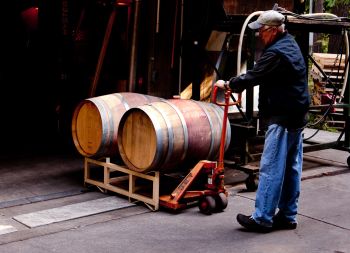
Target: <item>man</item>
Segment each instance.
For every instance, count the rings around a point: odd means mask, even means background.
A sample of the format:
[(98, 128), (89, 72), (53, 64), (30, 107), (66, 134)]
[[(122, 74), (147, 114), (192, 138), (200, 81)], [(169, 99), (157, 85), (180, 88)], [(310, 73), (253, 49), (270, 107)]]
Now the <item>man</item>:
[[(248, 216), (241, 214), (237, 214), (237, 221), (249, 231), (262, 232), (269, 232), (275, 229), (294, 229), (298, 226), (296, 219), (300, 190), (302, 167), (302, 129), (306, 123), (306, 116), (310, 100), (308, 90), (306, 68), (304, 60), (299, 47), (292, 36), (284, 28), (284, 16), (278, 12), (271, 10), (261, 13), (257, 20), (247, 25), (254, 30), (258, 30), (260, 38), (264, 46), (263, 54), (252, 69), (245, 74), (232, 78), (227, 82), (219, 80), (215, 85), (221, 88), (230, 88), (236, 92), (255, 85), (260, 85), (259, 98), (259, 117), (267, 123), (264, 148), (260, 163), (259, 183), (256, 195), (255, 210), (252, 215)], [(276, 214), (277, 207), (279, 212)]]

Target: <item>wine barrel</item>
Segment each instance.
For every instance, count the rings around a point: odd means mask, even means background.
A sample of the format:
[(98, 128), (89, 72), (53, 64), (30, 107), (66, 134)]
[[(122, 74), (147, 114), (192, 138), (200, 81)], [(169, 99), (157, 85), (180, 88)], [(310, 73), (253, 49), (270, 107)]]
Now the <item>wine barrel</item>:
[[(205, 159), (213, 159), (217, 157), (219, 153), (223, 115), (223, 110), (218, 105), (190, 100), (174, 99), (151, 103), (131, 109), (124, 114), (120, 122), (118, 132), (118, 146), (120, 155), (125, 164), (131, 169), (143, 173), (154, 170), (166, 171), (174, 168), (187, 161), (195, 161)], [(230, 141), (230, 127), (228, 123), (227, 136), (225, 146), (227, 148)]]
[(74, 112), (72, 122), (72, 135), (75, 146), (79, 153), (87, 157), (97, 157), (113, 156), (118, 154), (117, 135), (120, 120), (124, 113), (131, 108), (161, 100), (160, 98), (142, 94), (127, 92), (115, 93), (86, 99), (79, 103)]
[[(223, 116), (224, 113), (222, 108), (214, 104), (192, 100), (174, 99), (170, 99), (169, 102), (177, 106), (185, 119), (188, 131), (188, 136), (190, 159), (216, 159), (219, 154)], [(227, 151), (231, 138), (230, 123), (227, 120), (227, 126), (225, 148)]]

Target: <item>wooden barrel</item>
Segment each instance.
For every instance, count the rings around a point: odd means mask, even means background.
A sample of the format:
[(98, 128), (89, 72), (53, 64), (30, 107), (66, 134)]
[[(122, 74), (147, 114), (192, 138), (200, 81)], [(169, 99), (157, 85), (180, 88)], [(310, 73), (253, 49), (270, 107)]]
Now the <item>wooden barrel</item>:
[[(177, 106), (185, 119), (187, 126), (189, 147), (188, 151), (191, 155), (188, 156), (192, 159), (216, 159), (219, 154), (223, 116), (224, 113), (222, 108), (212, 103), (202, 102), (191, 100), (172, 99), (168, 101)], [(227, 120), (227, 125), (225, 148), (227, 151), (231, 138), (231, 132), (229, 123)]]
[[(118, 146), (120, 155), (124, 162), (129, 168), (138, 172), (146, 172), (154, 170), (166, 171), (174, 168), (186, 161), (197, 161), (203, 159), (209, 159), (216, 158), (219, 152), (223, 114), (223, 110), (220, 107), (213, 104), (189, 100), (176, 99), (164, 101), (156, 102), (130, 109), (123, 116), (120, 122), (118, 132)], [(230, 128), (228, 124), (226, 147), (228, 147), (230, 140)]]
[(89, 157), (96, 157), (113, 156), (118, 154), (117, 135), (120, 120), (124, 113), (131, 108), (160, 100), (162, 99), (156, 97), (135, 93), (123, 92), (125, 93), (117, 93), (86, 99), (79, 103), (74, 112), (72, 122), (72, 135), (75, 146), (80, 154)]

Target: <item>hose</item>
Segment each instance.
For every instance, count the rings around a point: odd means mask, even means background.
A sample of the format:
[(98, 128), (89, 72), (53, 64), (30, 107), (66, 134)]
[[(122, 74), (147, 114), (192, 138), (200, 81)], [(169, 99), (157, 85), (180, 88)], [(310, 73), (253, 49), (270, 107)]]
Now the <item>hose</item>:
[[(297, 17), (315, 20), (326, 21), (340, 21), (344, 18), (341, 18), (331, 13), (318, 13), (308, 14), (298, 15), (288, 11), (284, 10), (284, 12), (291, 14), (292, 14)], [(344, 96), (345, 90), (347, 84), (349, 69), (349, 65), (347, 65), (347, 66), (344, 73), (344, 79), (341, 91), (339, 101), (338, 100), (339, 104)], [(345, 54), (346, 52), (345, 59), (345, 63), (349, 57), (349, 43), (348, 34), (345, 30), (344, 36), (345, 46)], [(317, 17), (331, 17), (329, 18), (317, 19)]]
[[(260, 15), (264, 12), (262, 11), (257, 11), (252, 13), (246, 18), (246, 19), (242, 27), (240, 34), (238, 46), (237, 59), (237, 70), (236, 74), (239, 75), (241, 71), (241, 57), (242, 49), (243, 39), (245, 32), (247, 26), (249, 21), (255, 16)], [(242, 97), (242, 93), (239, 93), (238, 95), (238, 99), (237, 99), (241, 104)]]
[[(339, 17), (333, 14), (329, 13), (321, 13), (305, 14), (301, 15), (288, 11), (283, 8), (276, 6), (276, 10), (283, 13), (281, 14), (286, 14), (298, 18), (313, 20), (326, 21), (341, 21), (345, 18)], [(261, 14), (265, 11), (257, 11), (250, 14), (245, 20), (241, 29), (238, 46), (237, 59), (237, 75), (239, 75), (241, 71), (241, 58), (243, 39), (248, 22), (254, 17)], [(345, 89), (347, 84), (349, 69), (349, 64), (346, 64), (346, 68), (344, 74), (344, 80), (339, 100), (340, 103), (344, 95)], [(346, 56), (345, 57), (345, 62), (348, 62), (349, 54), (349, 43), (348, 34), (345, 30), (344, 35)], [(238, 100), (241, 101), (241, 94), (239, 94)], [(326, 111), (327, 115), (330, 110), (330, 106)], [(309, 139), (315, 135), (318, 131), (315, 134), (308, 138)]]
[[(299, 15), (286, 10), (284, 8), (278, 7), (277, 10), (282, 11), (287, 14), (293, 16), (297, 18), (302, 18), (307, 19), (318, 20), (327, 21), (325, 20), (332, 21), (339, 21), (343, 19), (333, 14), (329, 13), (319, 13), (307, 14)], [(255, 16), (259, 15), (264, 12), (262, 11), (258, 11), (251, 13), (245, 20), (241, 30), (239, 39), (237, 57), (237, 75), (239, 75), (241, 70), (241, 58), (243, 39), (248, 22)], [(339, 100), (338, 102), (342, 102), (341, 101), (344, 96), (345, 90), (347, 84), (349, 69), (349, 64), (347, 64), (344, 75), (344, 80)], [(348, 34), (345, 30), (344, 36), (346, 53), (345, 60), (346, 62), (349, 57), (349, 43)], [(317, 17), (329, 17), (331, 18), (323, 19), (317, 19)]]
[(263, 11), (258, 11), (251, 13), (246, 19), (242, 27), (240, 34), (238, 46), (237, 59), (237, 75), (239, 75), (241, 71), (241, 55), (242, 49), (243, 39), (245, 32), (247, 26), (249, 21), (255, 16), (259, 15), (263, 13)]

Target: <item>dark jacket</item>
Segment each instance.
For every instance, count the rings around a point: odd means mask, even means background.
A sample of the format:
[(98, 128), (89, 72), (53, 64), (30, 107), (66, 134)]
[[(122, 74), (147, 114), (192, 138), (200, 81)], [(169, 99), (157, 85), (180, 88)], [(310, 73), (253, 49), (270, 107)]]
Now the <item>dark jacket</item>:
[(299, 128), (305, 125), (306, 121), (305, 117), (309, 107), (310, 101), (308, 90), (306, 65), (298, 45), (291, 35), (286, 32), (279, 36), (276, 40), (265, 49), (260, 59), (257, 61), (252, 70), (247, 71), (247, 73), (231, 79), (229, 84), (233, 90), (238, 89), (242, 89), (256, 85), (260, 85), (259, 92), (259, 116), (268, 120), (270, 124), (275, 123), (291, 128)]

